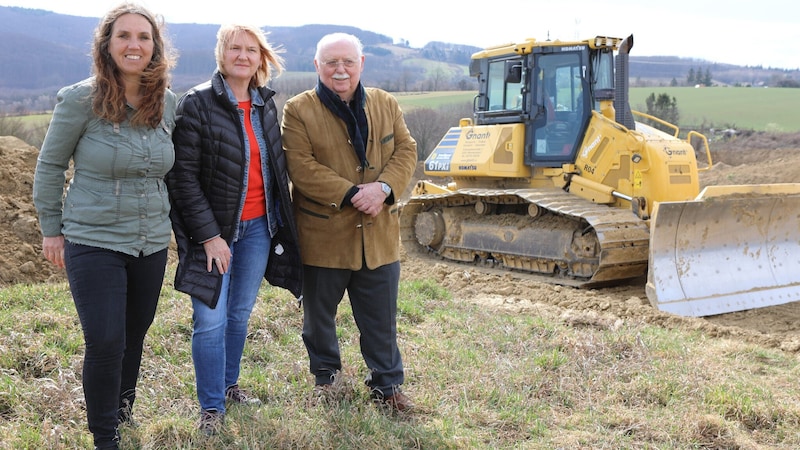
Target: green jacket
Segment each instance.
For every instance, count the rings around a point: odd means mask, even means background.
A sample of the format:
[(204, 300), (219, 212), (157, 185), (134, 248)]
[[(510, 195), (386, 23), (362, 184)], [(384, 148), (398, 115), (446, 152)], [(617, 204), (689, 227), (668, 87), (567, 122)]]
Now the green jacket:
[[(170, 205), (166, 187), (163, 179), (174, 163), (174, 152), (171, 136), (175, 126), (176, 95), (168, 89), (163, 120), (156, 129), (145, 127), (131, 128), (129, 122), (114, 124), (98, 118), (92, 113), (91, 100), (93, 78), (90, 78), (59, 90), (52, 119), (40, 152), (34, 177), (33, 196), (42, 234), (47, 237), (63, 235), (69, 242), (108, 249), (136, 256), (141, 254), (148, 255), (167, 248), (171, 239)], [(64, 197), (64, 186), (71, 159), (75, 172)]]
[(387, 205), (377, 217), (373, 218), (350, 206), (342, 206), (343, 199), (354, 185), (378, 181), (389, 184), (396, 200), (404, 192), (415, 170), (417, 158), (416, 143), (405, 124), (402, 112), (396, 100), (391, 94), (375, 88), (367, 88), (365, 109), (369, 128), (366, 155), (371, 167), (358, 171), (359, 162), (349, 138), (346, 124), (323, 104), (313, 89), (287, 100), (283, 110), (282, 136), (290, 180), (293, 186), (293, 201), (303, 264), (320, 267), (359, 270), (364, 262), (370, 270), (399, 260), (400, 239), (399, 232), (399, 209), (397, 204)]

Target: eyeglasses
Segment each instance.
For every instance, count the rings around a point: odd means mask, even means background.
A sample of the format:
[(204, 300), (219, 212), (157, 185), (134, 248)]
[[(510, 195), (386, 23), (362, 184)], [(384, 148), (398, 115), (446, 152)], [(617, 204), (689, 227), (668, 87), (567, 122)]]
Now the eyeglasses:
[(334, 69), (338, 68), (339, 65), (343, 65), (346, 68), (353, 68), (357, 63), (357, 61), (346, 59), (343, 60), (332, 60), (324, 61), (323, 63), (327, 68)]

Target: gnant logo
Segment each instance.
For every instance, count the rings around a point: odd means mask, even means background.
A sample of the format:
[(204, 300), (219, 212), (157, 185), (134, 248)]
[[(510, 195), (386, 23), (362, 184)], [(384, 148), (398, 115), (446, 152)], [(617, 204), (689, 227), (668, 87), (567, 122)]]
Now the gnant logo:
[(479, 139), (489, 139), (489, 138), (491, 134), (488, 130), (482, 133), (476, 133), (472, 131), (468, 131), (466, 134), (465, 138), (468, 140)]
[(599, 134), (582, 152), (581, 157), (586, 158), (591, 151), (595, 148), (597, 147), (601, 140), (601, 136)]
[(686, 155), (688, 154), (687, 150), (681, 149), (675, 150), (671, 149), (667, 149), (666, 148), (665, 153), (670, 156), (677, 155)]

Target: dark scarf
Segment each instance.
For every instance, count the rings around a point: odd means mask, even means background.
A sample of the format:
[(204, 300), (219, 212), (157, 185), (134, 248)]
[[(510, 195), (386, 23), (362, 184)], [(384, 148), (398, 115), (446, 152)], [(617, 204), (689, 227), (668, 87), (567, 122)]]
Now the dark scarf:
[(365, 94), (364, 89), (360, 82), (349, 105), (340, 99), (338, 95), (328, 88), (318, 80), (316, 88), (316, 92), (322, 102), (327, 108), (344, 121), (347, 126), (350, 139), (362, 168), (367, 169), (369, 166), (366, 156), (366, 148), (368, 133), (368, 125), (365, 110)]

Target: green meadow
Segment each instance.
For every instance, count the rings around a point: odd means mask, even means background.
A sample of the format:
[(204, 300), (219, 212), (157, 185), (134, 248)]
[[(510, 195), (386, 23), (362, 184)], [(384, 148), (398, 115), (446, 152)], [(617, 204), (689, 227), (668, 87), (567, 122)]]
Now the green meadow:
[[(646, 108), (646, 98), (652, 94), (658, 95), (665, 94), (676, 99), (680, 117), (680, 127), (693, 129), (722, 128), (750, 129), (757, 131), (784, 132), (800, 132), (800, 89), (775, 88), (720, 87), (704, 88), (682, 87), (645, 87), (647, 88), (631, 88), (629, 101), (633, 109), (644, 112)], [(435, 108), (446, 105), (466, 102), (471, 103), (476, 91), (446, 91), (420, 94), (410, 93), (396, 95), (402, 106), (407, 109), (420, 108)]]

